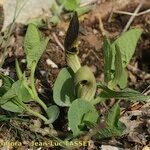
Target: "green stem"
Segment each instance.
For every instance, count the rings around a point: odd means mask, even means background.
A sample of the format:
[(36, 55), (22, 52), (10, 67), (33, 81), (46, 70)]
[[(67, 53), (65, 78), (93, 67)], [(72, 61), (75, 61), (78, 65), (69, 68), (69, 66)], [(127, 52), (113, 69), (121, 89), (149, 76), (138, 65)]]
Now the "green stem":
[(33, 62), (31, 70), (30, 80), (31, 84), (31, 88), (33, 92), (35, 101), (40, 104), (45, 111), (47, 110), (47, 107), (45, 103), (39, 98), (35, 87), (35, 84), (34, 79), (35, 81), (34, 77), (36, 65), (36, 62)]
[(75, 74), (81, 67), (81, 66), (78, 56), (76, 54), (72, 54), (68, 52), (66, 54), (66, 58), (67, 64), (74, 72)]
[(105, 101), (105, 98), (102, 98), (98, 96), (99, 97), (97, 97), (92, 101), (90, 102), (94, 105), (95, 105), (104, 101)]
[(22, 102), (18, 102), (20, 106), (24, 108), (27, 112), (41, 119), (45, 122), (49, 121), (48, 120), (48, 119), (39, 113), (30, 109), (28, 106), (25, 106), (27, 105)]

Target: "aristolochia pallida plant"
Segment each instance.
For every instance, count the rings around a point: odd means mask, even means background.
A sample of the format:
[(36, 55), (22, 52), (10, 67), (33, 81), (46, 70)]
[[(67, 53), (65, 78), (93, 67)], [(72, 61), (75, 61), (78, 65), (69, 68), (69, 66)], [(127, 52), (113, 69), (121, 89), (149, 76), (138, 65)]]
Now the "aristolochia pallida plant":
[[(0, 73), (0, 77), (3, 83), (0, 89), (0, 104), (1, 108), (11, 112), (20, 113), (26, 112), (27, 113), (43, 120), (45, 124), (51, 124), (59, 117), (59, 107), (68, 107), (68, 125), (71, 130), (72, 135), (67, 138), (74, 140), (74, 138), (91, 130), (99, 125), (100, 120), (101, 120), (99, 112), (95, 108), (96, 104), (111, 98), (116, 99), (115, 103), (109, 111), (105, 119), (106, 127), (97, 131), (93, 136), (100, 138), (114, 136), (120, 136), (125, 128), (125, 125), (119, 121), (120, 115), (120, 108), (119, 104), (120, 100), (124, 99), (132, 101), (146, 101), (149, 97), (144, 95), (137, 91), (127, 88), (127, 74), (126, 67), (130, 61), (134, 53), (137, 42), (142, 32), (142, 29), (131, 29), (125, 33), (124, 33), (113, 42), (111, 43), (108, 38), (104, 36), (103, 50), (104, 58), (104, 75), (105, 79), (104, 83), (98, 82), (97, 84), (93, 73), (88, 66), (82, 66), (78, 57), (79, 50), (78, 47), (78, 40), (79, 22), (77, 13), (75, 12), (71, 20), (66, 36), (64, 44), (65, 50), (66, 60), (68, 67), (66, 68), (62, 68), (58, 75), (53, 88), (53, 100), (58, 105), (47, 106), (39, 97), (35, 87), (35, 70), (38, 62), (47, 45), (49, 38), (44, 38), (40, 33), (34, 24), (29, 24), (25, 37), (24, 44), (24, 48), (27, 60), (27, 67), (31, 72), (29, 76), (26, 76), (25, 72), (21, 71), (18, 61), (16, 59), (16, 71), (19, 79), (16, 81)], [(46, 116), (40, 113), (35, 111), (28, 105), (31, 101), (34, 101), (40, 105), (46, 113)], [(96, 94), (97, 89), (101, 89), (101, 94)], [(117, 86), (121, 89), (117, 91), (115, 90)]]
[[(16, 58), (16, 70), (17, 74), (19, 80), (15, 81), (9, 77), (4, 75), (0, 72), (0, 79), (1, 77), (3, 83), (1, 87), (0, 88), (0, 104), (1, 108), (5, 109), (5, 110), (17, 113), (21, 113), (25, 112), (29, 114), (37, 117), (43, 120), (46, 124), (50, 124), (53, 123), (58, 116), (59, 112), (59, 108), (55, 105), (48, 107), (46, 105), (39, 97), (37, 91), (35, 87), (35, 77), (34, 77), (37, 64), (41, 56), (46, 48), (49, 38), (44, 38), (38, 30), (36, 26), (33, 24), (29, 24), (28, 27), (25, 37), (24, 42), (24, 49), (26, 54), (27, 64), (27, 68), (31, 71), (30, 76), (27, 77), (25, 73), (21, 71), (18, 60)], [(45, 116), (33, 110), (27, 105), (32, 101), (34, 101), (40, 105), (46, 113), (47, 115)]]
[[(115, 98), (116, 100), (115, 104), (111, 108), (106, 117), (106, 127), (103, 129), (98, 131), (95, 135), (98, 138), (114, 136), (120, 136), (125, 127), (125, 125), (119, 121), (120, 115), (120, 109), (119, 104), (120, 100), (124, 99), (132, 101), (144, 101), (148, 99), (148, 97), (132, 89), (126, 88), (127, 84), (127, 74), (126, 67), (134, 53), (137, 42), (142, 32), (142, 29), (131, 29), (125, 33), (124, 33), (112, 43), (108, 39), (104, 34), (103, 52), (104, 58), (104, 71), (105, 83), (98, 82), (97, 84), (93, 73), (88, 66), (82, 66), (78, 57), (79, 50), (77, 36), (78, 38), (79, 25), (78, 16), (75, 11), (68, 28), (64, 44), (66, 57), (66, 61), (68, 66), (67, 68), (63, 68), (59, 73), (57, 78), (54, 84), (53, 92), (53, 98), (56, 104), (62, 107), (69, 107), (68, 114), (68, 120), (70, 129), (73, 133), (73, 137), (79, 136), (79, 135), (84, 133), (90, 129), (97, 126), (101, 118), (99, 112), (96, 110), (95, 105), (110, 98)], [(102, 89), (101, 93), (97, 95), (96, 93), (97, 89)], [(120, 91), (116, 91), (116, 86), (120, 87)]]

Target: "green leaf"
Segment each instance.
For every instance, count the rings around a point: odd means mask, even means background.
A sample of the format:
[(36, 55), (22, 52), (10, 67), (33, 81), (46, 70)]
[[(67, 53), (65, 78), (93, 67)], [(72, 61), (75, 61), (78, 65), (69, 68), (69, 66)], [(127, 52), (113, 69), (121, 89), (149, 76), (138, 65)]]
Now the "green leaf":
[(5, 103), (9, 100), (17, 96), (17, 94), (19, 90), (20, 85), (20, 81), (18, 80), (17, 82), (13, 83), (11, 88), (1, 97), (0, 98), (0, 103), (1, 105)]
[(11, 117), (7, 117), (7, 115), (0, 115), (0, 122), (2, 122), (10, 120)]
[(118, 124), (118, 128), (113, 127), (115, 128), (108, 128), (110, 127), (100, 130), (102, 131), (98, 132), (100, 133), (95, 136), (99, 139), (112, 137), (117, 136), (122, 136), (123, 132), (125, 129), (126, 128), (124, 124), (119, 121)]
[(17, 80), (19, 81), (14, 82), (9, 90), (7, 90), (5, 94), (0, 97), (0, 103), (1, 105), (5, 103), (15, 97), (17, 98), (17, 100), (25, 102), (27, 102), (31, 101), (31, 96), (27, 89), (25, 87), (23, 81)]
[(117, 102), (110, 110), (108, 113), (106, 120), (106, 128), (105, 128), (101, 130), (100, 131), (98, 134), (98, 138), (107, 138), (113, 136), (121, 136), (125, 128), (125, 125), (119, 121), (120, 115), (120, 109), (119, 102)]
[(88, 6), (81, 7), (77, 7), (76, 10), (79, 16), (80, 16), (90, 11), (93, 7), (93, 5), (86, 5)]
[(124, 68), (121, 76), (118, 84), (121, 89), (125, 89), (123, 88), (127, 87), (128, 79), (128, 73), (126, 69)]
[(70, 106), (71, 102), (77, 98), (75, 98), (74, 89), (74, 81), (72, 75), (70, 73), (71, 71), (69, 69), (65, 68), (63, 68), (59, 73), (56, 80), (54, 84), (53, 91), (53, 98), (56, 104), (60, 106)]
[(54, 16), (58, 16), (59, 17), (62, 11), (62, 7), (55, 1), (53, 1), (50, 9), (51, 9), (51, 13), (52, 12)]
[(59, 106), (53, 105), (49, 107), (48, 108), (46, 112), (49, 118), (47, 124), (51, 124), (52, 123), (58, 118), (60, 111), (58, 107)]
[(91, 128), (95, 126), (96, 126), (97, 120), (99, 116), (98, 111), (97, 113), (96, 108), (95, 111), (92, 111), (94, 110), (90, 111), (84, 115), (82, 122), (89, 128)]
[(8, 76), (4, 75), (5, 74), (0, 73), (0, 79), (2, 79), (2, 86), (0, 88), (0, 96), (1, 96), (8, 90), (9, 90), (14, 82), (14, 80)]
[(102, 98), (111, 99), (109, 98), (122, 99), (133, 101), (145, 101), (149, 99), (150, 97), (142, 94), (142, 93), (139, 92), (132, 89), (127, 88), (120, 91), (114, 91), (110, 89), (106, 86), (100, 83), (98, 84), (98, 88), (99, 88), (103, 90), (100, 94), (99, 96)]
[[(23, 89), (24, 87), (26, 91), (27, 90), (28, 91), (24, 92), (30, 95), (31, 98), (27, 100), (27, 99), (22, 101), (26, 102), (33, 101), (33, 100), (35, 97), (33, 90), (29, 87), (29, 84), (27, 79), (25, 75), (25, 74), (24, 72), (23, 77), (21, 81)], [(29, 96), (25, 96), (28, 97), (29, 97)]]
[[(113, 62), (116, 60), (115, 59), (115, 45), (117, 44), (119, 46), (121, 53), (122, 60), (123, 66), (124, 67), (126, 67), (130, 61), (135, 51), (136, 46), (139, 39), (142, 33), (142, 29), (138, 28), (134, 28), (132, 29), (131, 29), (124, 33), (117, 39), (115, 41), (112, 45), (113, 49)], [(113, 63), (112, 62), (112, 70), (116, 69), (115, 68), (114, 63)]]
[(111, 44), (108, 38), (106, 37), (104, 37), (103, 51), (104, 61), (104, 79), (107, 84), (111, 79), (111, 72), (112, 58), (112, 49)]
[(112, 89), (118, 84), (121, 78), (123, 71), (122, 59), (120, 49), (118, 45), (116, 43), (115, 48), (116, 52), (115, 57), (115, 72), (114, 77), (108, 84), (108, 86)]
[(26, 83), (23, 83), (26, 81), (22, 81), (20, 85), (20, 87), (17, 95), (19, 100), (23, 101), (23, 102), (27, 103), (31, 101), (33, 101), (32, 97), (28, 90), (25, 86)]
[[(23, 111), (24, 110), (12, 101), (8, 101), (8, 102), (2, 105), (1, 104), (1, 108), (3, 108), (5, 110), (17, 113), (22, 113)], [(14, 100), (15, 102), (15, 99)]]
[(24, 41), (24, 45), (25, 51), (27, 58), (27, 66), (30, 70), (31, 68), (31, 66), (33, 62), (38, 62), (41, 56), (46, 48), (47, 44), (49, 40), (49, 38), (43, 39), (45, 38), (42, 38), (40, 33), (39, 32), (37, 28), (34, 24), (29, 24), (27, 30)]
[(55, 25), (59, 23), (60, 22), (60, 18), (56, 15), (54, 16), (52, 16), (50, 20), (50, 22), (54, 24)]
[(61, 4), (65, 7), (66, 10), (69, 10), (74, 11), (78, 6), (80, 2), (81, 1), (75, 0), (60, 0)]
[(17, 59), (15, 60), (16, 72), (19, 79), (20, 81), (23, 75), (20, 67), (19, 64), (18, 60)]
[(45, 23), (44, 19), (42, 17), (41, 15), (41, 17), (33, 18), (29, 19), (27, 22), (27, 24), (33, 24), (39, 28), (44, 27)]
[(120, 116), (120, 109), (119, 102), (115, 103), (114, 105), (110, 110), (108, 114), (106, 122), (109, 126), (109, 127), (113, 127), (111, 128), (116, 127), (117, 127)]
[[(76, 99), (71, 105), (69, 109), (68, 114), (69, 126), (72, 131), (74, 136), (76, 136), (83, 132), (81, 131), (80, 126), (83, 125), (84, 121), (86, 121), (86, 120), (91, 123), (92, 123), (92, 124), (97, 122), (98, 116), (98, 115), (96, 111), (94, 106), (87, 101), (86, 101), (83, 99)], [(91, 112), (92, 112), (92, 116), (93, 114), (96, 115), (92, 118), (91, 119), (91, 114), (88, 113)], [(87, 113), (87, 117), (86, 115)]]

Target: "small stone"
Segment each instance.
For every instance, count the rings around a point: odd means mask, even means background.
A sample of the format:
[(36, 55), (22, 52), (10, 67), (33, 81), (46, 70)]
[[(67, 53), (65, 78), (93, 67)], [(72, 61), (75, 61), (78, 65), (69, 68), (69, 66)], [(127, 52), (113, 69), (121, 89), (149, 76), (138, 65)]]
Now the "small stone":
[(93, 33), (96, 34), (99, 32), (95, 29), (93, 29)]
[(102, 145), (101, 148), (101, 150), (124, 150), (124, 149), (112, 146), (108, 145)]
[(43, 90), (40, 86), (38, 89), (39, 94), (40, 93), (44, 93), (44, 88)]
[(58, 68), (58, 67), (52, 60), (48, 59), (46, 61), (47, 65), (51, 66), (53, 68)]
[(9, 68), (7, 68), (4, 73), (5, 75), (9, 75), (10, 73), (10, 72)]
[(67, 129), (69, 132), (71, 130), (69, 126)]
[(46, 71), (42, 70), (40, 72), (42, 76), (45, 76), (46, 75)]
[(86, 58), (87, 54), (83, 54), (82, 57), (84, 60)]
[(21, 63), (26, 63), (26, 59), (21, 59)]
[(62, 31), (60, 31), (59, 34), (59, 36), (64, 36), (66, 34)]
[(41, 126), (41, 122), (38, 118), (37, 120), (33, 120), (34, 126), (36, 128), (40, 128)]
[(143, 146), (145, 147), (141, 150), (150, 150), (150, 147), (147, 146)]

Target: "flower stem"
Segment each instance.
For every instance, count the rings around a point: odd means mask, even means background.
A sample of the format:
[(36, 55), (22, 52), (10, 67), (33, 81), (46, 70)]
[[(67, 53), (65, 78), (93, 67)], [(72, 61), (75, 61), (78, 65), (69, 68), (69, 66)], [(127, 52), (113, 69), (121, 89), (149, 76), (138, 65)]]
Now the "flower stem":
[(31, 88), (33, 92), (34, 96), (34, 100), (41, 105), (44, 110), (46, 111), (47, 110), (47, 106), (46, 105), (38, 96), (35, 86), (35, 81), (34, 77), (36, 65), (36, 62), (33, 62), (31, 70), (30, 80), (31, 84)]
[(41, 119), (45, 122), (49, 121), (48, 120), (48, 119), (39, 113), (30, 109), (27, 105), (22, 102), (19, 102), (20, 106), (22, 106), (26, 111), (34, 116), (35, 116)]

